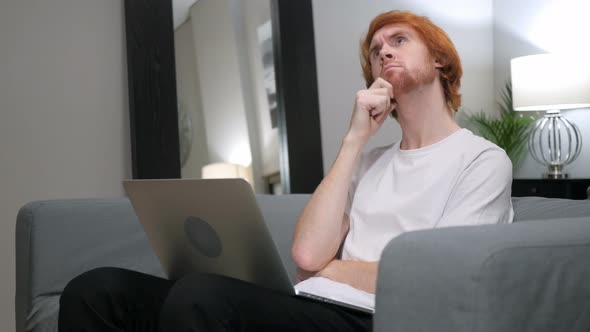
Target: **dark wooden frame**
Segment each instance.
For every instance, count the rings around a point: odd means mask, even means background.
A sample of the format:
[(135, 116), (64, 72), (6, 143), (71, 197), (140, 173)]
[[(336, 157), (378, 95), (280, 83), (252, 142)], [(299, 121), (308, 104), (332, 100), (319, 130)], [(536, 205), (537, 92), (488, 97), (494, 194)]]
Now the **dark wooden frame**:
[(132, 175), (134, 179), (164, 178), (180, 178), (180, 153), (178, 131), (173, 25), (171, 0), (153, 0), (149, 1), (139, 0), (125, 0), (125, 21), (127, 40), (127, 55), (132, 166)]
[[(159, 178), (180, 178), (180, 157), (177, 118), (177, 102), (175, 70), (173, 17), (171, 0), (125, 0), (125, 18), (126, 24), (130, 124), (131, 130), (132, 176), (136, 179)], [(312, 7), (311, 0), (271, 0), (274, 51), (277, 89), (279, 135), (281, 150), (281, 178), (284, 193), (312, 193), (323, 177), (323, 161), (321, 143)]]

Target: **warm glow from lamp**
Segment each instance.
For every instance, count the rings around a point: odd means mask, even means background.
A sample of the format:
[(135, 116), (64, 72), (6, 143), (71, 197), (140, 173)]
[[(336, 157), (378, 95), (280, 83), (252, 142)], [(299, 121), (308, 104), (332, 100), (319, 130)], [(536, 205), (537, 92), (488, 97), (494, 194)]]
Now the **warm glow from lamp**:
[(546, 111), (544, 117), (536, 121), (529, 135), (528, 149), (533, 158), (539, 163), (548, 167), (544, 177), (557, 179), (569, 176), (563, 170), (564, 166), (570, 164), (579, 156), (582, 146), (582, 136), (578, 127), (561, 114), (560, 110), (590, 107), (590, 67), (586, 56), (579, 55), (575, 57), (555, 54), (539, 54), (511, 59), (511, 68), (513, 108), (518, 111)]
[(590, 69), (587, 58), (567, 56), (554, 54), (538, 54), (511, 59), (511, 71), (513, 94), (513, 106), (516, 111), (542, 111), (555, 109), (562, 110), (566, 109), (590, 107)]
[[(590, 9), (590, 3), (587, 1), (573, 0), (562, 0), (558, 1), (540, 1), (531, 7), (531, 12), (524, 15), (516, 13), (516, 16), (522, 17), (523, 21), (519, 22), (518, 26), (522, 27), (518, 33), (522, 35), (523, 41), (531, 43), (540, 48), (550, 53), (579, 54), (590, 52), (590, 44), (582, 41), (586, 39), (587, 32), (590, 28), (590, 22), (587, 18), (587, 14)], [(532, 4), (533, 0), (528, 2)]]
[(252, 171), (250, 167), (245, 167), (241, 165), (232, 163), (214, 163), (206, 165), (202, 168), (202, 179), (229, 178), (242, 178), (249, 182), (253, 186), (253, 180)]

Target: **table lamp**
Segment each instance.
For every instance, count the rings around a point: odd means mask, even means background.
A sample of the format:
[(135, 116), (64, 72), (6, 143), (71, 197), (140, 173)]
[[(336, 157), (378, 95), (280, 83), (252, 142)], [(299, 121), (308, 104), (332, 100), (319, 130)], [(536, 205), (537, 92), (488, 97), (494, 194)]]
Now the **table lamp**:
[(511, 60), (511, 70), (513, 101), (513, 107), (515, 111), (546, 111), (545, 115), (536, 121), (529, 137), (528, 148), (534, 160), (548, 167), (544, 177), (554, 179), (567, 178), (567, 173), (563, 172), (564, 166), (573, 162), (578, 156), (582, 147), (582, 136), (577, 126), (561, 115), (560, 110), (590, 107), (590, 67), (587, 59), (551, 54), (540, 54), (515, 58)]
[(238, 164), (230, 163), (212, 163), (202, 167), (202, 179), (225, 178), (242, 178), (248, 181), (253, 186), (253, 179), (252, 172), (250, 167), (246, 167)]

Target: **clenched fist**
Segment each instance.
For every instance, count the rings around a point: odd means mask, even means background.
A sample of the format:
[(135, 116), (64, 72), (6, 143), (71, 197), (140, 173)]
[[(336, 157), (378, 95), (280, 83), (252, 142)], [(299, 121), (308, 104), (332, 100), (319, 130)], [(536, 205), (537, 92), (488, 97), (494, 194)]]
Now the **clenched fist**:
[(393, 93), (393, 89), (390, 83), (379, 77), (375, 81), (368, 89), (357, 91), (353, 113), (349, 130), (347, 134), (347, 139), (359, 144), (363, 145), (376, 133), (390, 113), (395, 109), (396, 105)]

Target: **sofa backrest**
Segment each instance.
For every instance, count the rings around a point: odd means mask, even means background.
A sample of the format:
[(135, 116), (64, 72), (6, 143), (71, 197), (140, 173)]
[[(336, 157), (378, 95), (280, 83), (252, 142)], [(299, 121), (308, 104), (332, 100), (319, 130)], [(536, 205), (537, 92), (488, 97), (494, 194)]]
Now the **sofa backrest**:
[(294, 227), (300, 214), (311, 195), (305, 194), (292, 194), (290, 195), (257, 195), (257, 200), (265, 221), (269, 229), (286, 268), (293, 282), (296, 280), (296, 266), (291, 255), (291, 246)]
[(150, 274), (163, 275), (160, 266), (127, 199), (74, 199), (31, 202), (22, 207), (18, 214), (16, 228), (16, 290), (15, 299), (16, 321), (16, 331), (56, 331), (58, 304), (60, 294), (67, 283), (73, 278), (81, 273), (97, 267), (108, 266), (123, 267)]
[[(160, 266), (127, 199), (90, 199), (86, 200), (41, 201), (27, 204), (19, 212), (16, 228), (16, 331), (55, 331), (59, 296), (64, 286), (75, 276), (90, 269), (103, 266), (119, 266), (157, 275), (163, 275)], [(293, 229), (300, 213), (311, 196), (300, 194), (279, 196), (257, 195), (257, 201), (286, 268), (295, 281), (295, 265), (290, 254)], [(516, 221), (590, 217), (590, 200), (580, 201), (531, 197), (513, 198)]]
[(575, 200), (551, 198), (533, 197), (513, 197), (512, 199), (515, 216), (514, 222), (538, 220), (555, 219), (571, 218), (590, 217), (590, 200)]
[[(282, 195), (277, 196), (269, 195), (257, 195), (257, 200), (265, 220), (270, 230), (286, 268), (294, 282), (295, 279), (295, 271), (296, 267), (292, 259), (290, 252), (294, 227), (300, 213), (311, 196), (308, 194), (299, 194), (295, 195)], [(590, 200), (575, 200), (537, 197), (513, 197), (512, 201), (515, 214), (515, 222), (539, 220), (558, 219), (579, 218), (583, 217), (590, 218)]]

